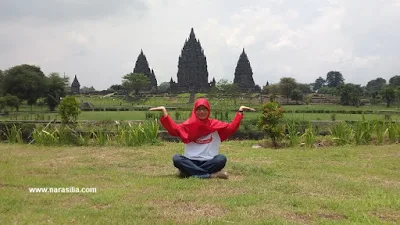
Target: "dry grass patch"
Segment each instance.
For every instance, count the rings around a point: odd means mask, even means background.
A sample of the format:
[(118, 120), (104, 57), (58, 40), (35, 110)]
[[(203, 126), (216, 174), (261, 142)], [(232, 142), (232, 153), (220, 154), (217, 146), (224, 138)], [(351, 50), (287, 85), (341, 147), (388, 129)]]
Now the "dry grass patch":
[(213, 204), (176, 200), (172, 201), (160, 200), (152, 200), (147, 206), (153, 207), (157, 210), (157, 214), (165, 218), (174, 220), (179, 224), (183, 223), (194, 222), (198, 218), (204, 217), (211, 218), (222, 217), (230, 211), (221, 206)]
[(396, 224), (400, 224), (400, 210), (396, 210), (392, 209), (393, 210), (381, 210), (375, 211), (371, 213), (370, 214), (377, 217), (382, 220), (388, 222)]

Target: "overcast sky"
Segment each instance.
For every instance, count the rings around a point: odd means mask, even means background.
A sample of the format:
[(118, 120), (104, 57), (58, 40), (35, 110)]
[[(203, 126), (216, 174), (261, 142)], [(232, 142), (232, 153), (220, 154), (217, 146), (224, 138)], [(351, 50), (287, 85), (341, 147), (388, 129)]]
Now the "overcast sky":
[(155, 73), (158, 83), (169, 81), (171, 77), (176, 80), (178, 57), (192, 27), (204, 50), (208, 62), (209, 81), (214, 77), (217, 81), (223, 78), (233, 82), (235, 68), (241, 51), (244, 47), (252, 66), (255, 83), (263, 86), (266, 82), (277, 83), (281, 77), (294, 77), (298, 82), (307, 83), (314, 82), (319, 76), (326, 77), (327, 72), (334, 70), (342, 72), (345, 81), (364, 85), (370, 80), (380, 77), (387, 79), (395, 75), (400, 75), (400, 0), (113, 0), (0, 0), (0, 69), (4, 70), (19, 64), (32, 64), (40, 66), (44, 73), (59, 72), (72, 78), (76, 74), (82, 86), (93, 86), (98, 90), (106, 89), (112, 85), (121, 83), (123, 75), (132, 72), (136, 59), (142, 49)]

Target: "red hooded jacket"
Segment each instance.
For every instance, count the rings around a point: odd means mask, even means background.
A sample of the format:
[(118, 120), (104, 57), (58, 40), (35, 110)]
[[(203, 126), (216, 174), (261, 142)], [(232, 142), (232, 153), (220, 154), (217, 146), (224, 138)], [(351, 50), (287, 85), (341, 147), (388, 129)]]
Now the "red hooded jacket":
[[(164, 127), (170, 135), (179, 137), (184, 143), (194, 142), (201, 137), (217, 131), (220, 137), (221, 141), (228, 139), (231, 135), (237, 131), (240, 125), (241, 120), (244, 117), (242, 113), (236, 113), (236, 115), (232, 122), (230, 123), (223, 122), (215, 119), (210, 119), (211, 109), (209, 102), (204, 98), (199, 98), (195, 103), (191, 115), (187, 120), (180, 124), (176, 124), (169, 115), (161, 117), (160, 121)], [(198, 119), (196, 115), (196, 109), (200, 106), (205, 106), (208, 110), (209, 113), (206, 119), (202, 120)]]

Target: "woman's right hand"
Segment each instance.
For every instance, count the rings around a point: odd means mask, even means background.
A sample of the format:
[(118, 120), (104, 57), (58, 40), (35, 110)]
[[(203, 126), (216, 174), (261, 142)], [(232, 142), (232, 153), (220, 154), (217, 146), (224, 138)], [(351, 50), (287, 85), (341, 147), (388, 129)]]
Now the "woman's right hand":
[(160, 106), (158, 107), (154, 107), (149, 109), (149, 111), (162, 111), (164, 116), (164, 117), (168, 115), (166, 108), (164, 106)]

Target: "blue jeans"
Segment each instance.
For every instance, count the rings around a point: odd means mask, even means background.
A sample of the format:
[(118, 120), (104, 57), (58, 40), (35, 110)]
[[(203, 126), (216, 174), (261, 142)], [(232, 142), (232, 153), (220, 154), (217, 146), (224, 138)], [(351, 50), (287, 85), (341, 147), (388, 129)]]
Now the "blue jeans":
[(185, 174), (188, 176), (193, 176), (199, 178), (210, 178), (211, 174), (217, 172), (221, 170), (225, 167), (227, 160), (226, 156), (222, 154), (217, 155), (213, 158), (209, 160), (205, 161), (192, 160), (180, 154), (175, 154), (173, 157), (173, 162), (174, 166), (180, 170), (180, 172)]

